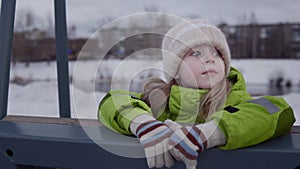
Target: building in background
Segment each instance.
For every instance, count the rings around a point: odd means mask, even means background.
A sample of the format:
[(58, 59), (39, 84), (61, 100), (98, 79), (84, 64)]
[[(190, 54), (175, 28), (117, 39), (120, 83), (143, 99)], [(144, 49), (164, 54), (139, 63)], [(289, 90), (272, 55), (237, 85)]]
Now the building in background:
[[(300, 59), (300, 23), (259, 24), (255, 23), (240, 25), (234, 25), (220, 24), (219, 27), (226, 35), (233, 58), (279, 58), (292, 59), (290, 58)], [(82, 38), (78, 39), (73, 36), (69, 39), (68, 44), (69, 48), (68, 53), (69, 60), (76, 60), (79, 54), (80, 54), (82, 58), (91, 59), (97, 58), (99, 54), (105, 56), (106, 59), (113, 58), (123, 59), (136, 52), (140, 52), (132, 58), (141, 59), (160, 59), (161, 56), (158, 54), (157, 50), (143, 50), (148, 48), (160, 49), (163, 35), (150, 33), (138, 34), (134, 32), (151, 32), (150, 30), (160, 30), (157, 32), (165, 32), (171, 27), (167, 22), (163, 22), (163, 17), (161, 21), (151, 27), (139, 26), (133, 24), (124, 28), (116, 28), (116, 27), (104, 30), (101, 33), (101, 38), (88, 40), (89, 45), (85, 45), (88, 39)], [(55, 38), (47, 36), (45, 32), (34, 29), (32, 32), (15, 32), (12, 51), (12, 62), (18, 62), (43, 61), (50, 61), (55, 59)], [(117, 40), (118, 43), (114, 44)]]
[(226, 35), (234, 59), (235, 58), (295, 58), (300, 59), (300, 23), (261, 24), (257, 24), (253, 23), (248, 25), (240, 25), (232, 26), (224, 24), (219, 26)]

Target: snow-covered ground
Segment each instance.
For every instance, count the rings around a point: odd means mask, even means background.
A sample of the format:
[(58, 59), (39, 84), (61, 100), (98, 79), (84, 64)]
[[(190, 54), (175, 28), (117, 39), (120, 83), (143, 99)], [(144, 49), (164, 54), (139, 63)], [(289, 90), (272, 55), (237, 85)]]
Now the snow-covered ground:
[[(140, 80), (146, 79), (147, 75), (142, 71), (154, 67), (160, 67), (161, 63), (158, 61), (146, 61), (130, 60), (126, 62), (118, 60), (110, 60), (102, 62), (94, 61), (86, 61), (74, 62), (69, 62), (70, 76), (73, 82), (70, 86), (71, 108), (71, 115), (75, 118), (86, 118), (97, 119), (97, 107), (100, 100), (105, 94), (105, 92), (94, 91), (95, 87), (94, 81), (104, 81), (112, 77), (114, 78), (113, 83), (118, 84), (121, 82), (129, 85), (131, 79)], [(27, 68), (24, 63), (19, 63), (15, 66), (11, 66), (11, 74), (10, 79), (25, 85), (21, 85), (14, 83), (10, 84), (8, 107), (8, 114), (15, 115), (42, 116), (55, 117), (59, 116), (57, 84), (56, 80), (57, 78), (56, 63), (51, 61), (48, 65), (45, 61), (38, 63), (32, 63)], [(238, 68), (244, 74), (247, 85), (267, 86), (271, 79), (275, 79), (281, 76), (284, 77), (284, 81), (290, 81), (295, 88), (299, 88), (300, 84), (300, 76), (296, 74), (300, 71), (300, 60), (233, 60), (232, 65)], [(295, 125), (300, 125), (300, 101), (299, 103), (300, 94), (299, 90), (282, 95), (293, 108), (297, 119)], [(114, 88), (118, 88), (117, 85), (113, 85)]]

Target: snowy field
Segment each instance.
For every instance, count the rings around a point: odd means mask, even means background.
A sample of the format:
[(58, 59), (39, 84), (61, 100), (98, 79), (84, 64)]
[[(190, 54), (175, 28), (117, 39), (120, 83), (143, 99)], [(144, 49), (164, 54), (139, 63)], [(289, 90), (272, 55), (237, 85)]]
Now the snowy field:
[[(100, 100), (105, 94), (105, 92), (95, 91), (95, 83), (106, 81), (113, 76), (113, 83), (112, 87), (115, 89), (124, 87), (118, 85), (125, 84), (125, 90), (129, 88), (130, 80), (134, 80), (140, 82), (147, 78), (147, 73), (143, 70), (151, 69), (153, 74), (155, 74), (153, 67), (159, 68), (161, 64), (159, 61), (147, 61), (129, 60), (126, 63), (118, 60), (109, 60), (104, 62), (92, 61), (86, 61), (74, 62), (69, 62), (70, 78), (73, 82), (70, 86), (71, 108), (71, 116), (74, 118), (80, 118), (97, 119), (97, 107)], [(8, 114), (13, 115), (43, 116), (52, 117), (59, 117), (59, 112), (58, 103), (56, 62), (52, 62), (48, 63), (44, 62), (32, 63), (27, 68), (22, 62), (11, 66), (11, 81), (16, 82), (10, 84), (8, 107)], [(300, 60), (233, 60), (232, 65), (239, 69), (243, 74), (248, 85), (257, 87), (251, 89), (254, 94), (266, 94), (261, 89), (269, 85), (271, 79), (276, 79), (283, 76), (283, 84), (288, 81), (292, 84), (292, 88), (295, 89), (278, 96), (284, 97), (294, 110), (297, 120), (295, 124), (300, 126), (300, 101), (299, 103), (300, 94), (299, 90), (300, 84), (300, 77), (298, 72), (300, 72)]]

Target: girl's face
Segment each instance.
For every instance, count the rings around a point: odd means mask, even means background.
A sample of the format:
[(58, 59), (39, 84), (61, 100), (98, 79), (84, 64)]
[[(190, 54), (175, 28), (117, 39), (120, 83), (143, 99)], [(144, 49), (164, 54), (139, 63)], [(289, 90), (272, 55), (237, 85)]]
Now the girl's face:
[(179, 69), (175, 78), (178, 84), (185, 87), (209, 89), (213, 87), (217, 84), (224, 78), (225, 74), (225, 67), (223, 59), (221, 55), (214, 47), (206, 45), (202, 45), (194, 48), (187, 52), (184, 57), (179, 67)]

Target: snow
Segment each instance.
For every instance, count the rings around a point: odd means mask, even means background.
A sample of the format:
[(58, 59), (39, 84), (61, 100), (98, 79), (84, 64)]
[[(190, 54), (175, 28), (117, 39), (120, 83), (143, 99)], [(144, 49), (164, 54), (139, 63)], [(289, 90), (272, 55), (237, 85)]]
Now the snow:
[[(156, 74), (153, 68), (161, 68), (161, 61), (149, 60), (145, 61), (141, 60), (130, 60), (122, 61), (118, 60), (96, 61), (91, 60), (85, 61), (69, 62), (69, 73), (73, 83), (70, 84), (71, 110), (71, 117), (75, 118), (96, 119), (98, 104), (106, 93), (104, 92), (95, 91), (95, 84), (113, 77), (112, 87), (115, 89), (123, 86), (116, 85), (122, 83), (125, 90), (130, 84), (130, 79), (138, 80), (140, 82), (147, 78), (147, 70), (152, 70), (152, 74)], [(8, 106), (8, 114), (13, 115), (38, 116), (55, 117), (59, 117), (58, 96), (56, 79), (57, 79), (56, 62), (41, 62), (37, 63), (30, 63), (28, 68), (22, 62), (11, 66), (11, 72), (10, 79), (13, 80), (21, 77), (24, 83), (21, 85), (14, 83), (10, 83)], [(290, 80), (296, 88), (300, 87), (300, 77), (297, 73), (300, 68), (300, 60), (260, 60), (233, 60), (232, 65), (239, 69), (244, 75), (247, 85), (252, 84), (264, 86), (268, 85), (271, 78), (276, 78), (282, 75), (286, 80)], [(300, 96), (300, 92), (297, 91), (278, 96), (284, 97), (294, 110), (295, 115), (297, 120), (295, 125), (300, 125), (300, 104), (298, 100)], [(101, 74), (103, 78), (99, 78)]]
[(276, 60), (268, 60), (264, 59), (250, 60), (244, 59), (246, 60), (233, 60), (232, 62), (232, 66), (234, 66), (243, 73), (244, 76), (247, 83), (248, 84), (263, 84), (267, 85), (269, 83), (269, 79), (272, 78), (276, 78), (282, 75), (285, 79), (290, 80), (294, 84), (299, 86), (300, 84), (300, 78), (299, 73), (300, 67), (300, 60), (284, 60), (280, 59)]

